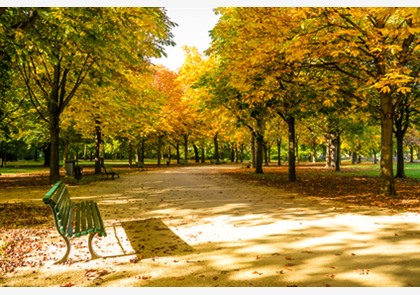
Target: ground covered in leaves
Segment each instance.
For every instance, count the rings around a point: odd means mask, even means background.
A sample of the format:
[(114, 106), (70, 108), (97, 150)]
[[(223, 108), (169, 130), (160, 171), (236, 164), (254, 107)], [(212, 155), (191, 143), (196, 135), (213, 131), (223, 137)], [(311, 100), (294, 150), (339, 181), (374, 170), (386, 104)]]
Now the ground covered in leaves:
[[(279, 188), (292, 195), (286, 200), (299, 199), (306, 197), (323, 201), (338, 201), (351, 207), (376, 207), (388, 209), (392, 212), (403, 212), (420, 213), (420, 181), (416, 179), (396, 179), (397, 197), (385, 197), (378, 192), (380, 179), (376, 177), (337, 173), (321, 166), (309, 166), (301, 165), (297, 167), (298, 180), (293, 183), (288, 182), (287, 167), (274, 166), (264, 167), (264, 174), (255, 174), (252, 169), (248, 169), (239, 165), (232, 169), (224, 169), (221, 164), (215, 171), (218, 175), (228, 175), (240, 183), (246, 183), (250, 187), (255, 188), (255, 192), (250, 192), (249, 202), (256, 202), (253, 211), (264, 202), (265, 195), (258, 196), (259, 188)], [(55, 230), (49, 207), (26, 200), (22, 196), (22, 201), (0, 202), (0, 281), (7, 276), (16, 273), (19, 268), (38, 268), (57, 259), (65, 247)], [(158, 219), (149, 219), (149, 221), (142, 220), (142, 228), (137, 220), (123, 223), (125, 232), (131, 243), (139, 238), (139, 251), (142, 255), (129, 258), (127, 264), (135, 264), (142, 259), (149, 259), (150, 263), (157, 263), (154, 255), (165, 257), (182, 248), (182, 253), (190, 253), (184, 249), (187, 245), (176, 235), (168, 228)], [(27, 174), (10, 177), (0, 177), (0, 186), (11, 192), (15, 190), (21, 191), (28, 187), (38, 187), (40, 196), (48, 190), (48, 175), (34, 175)], [(194, 232), (187, 228), (199, 218), (193, 216), (186, 222), (181, 209), (181, 220), (177, 223), (175, 216), (169, 216), (172, 223), (180, 227), (185, 226), (188, 234), (183, 238), (191, 243), (205, 236), (205, 232), (201, 229)], [(162, 233), (171, 233), (170, 238), (177, 241), (164, 248), (163, 243), (149, 249), (144, 249), (144, 236), (148, 235), (151, 229), (162, 237)], [(102, 285), (101, 277), (117, 272), (99, 267), (86, 269), (82, 280), (95, 281), (94, 285)], [(159, 213), (164, 202), (160, 196), (156, 195), (156, 211), (151, 210), (152, 200), (142, 204), (146, 218), (149, 211), (151, 217)], [(291, 274), (296, 263), (290, 254), (285, 254), (286, 265), (275, 273), (280, 275)], [(210, 278), (217, 284), (222, 276), (235, 272), (242, 272), (242, 268), (236, 267), (232, 270), (223, 270)], [(122, 210), (112, 207), (112, 214), (105, 214), (105, 219), (110, 219), (112, 215), (125, 216), (127, 209)], [(135, 276), (140, 282), (147, 282), (152, 278), (152, 271)], [(359, 275), (369, 275), (370, 269), (361, 267), (354, 270)], [(72, 246), (78, 249), (86, 249), (85, 241), (78, 241)], [(188, 259), (184, 262), (191, 266), (195, 263), (202, 264), (203, 260)], [(316, 251), (304, 249), (301, 251), (301, 255), (315, 255)], [(171, 260), (162, 260), (164, 265), (170, 263), (179, 264), (179, 257)], [(110, 185), (128, 179), (123, 174), (122, 179), (103, 182)], [(72, 281), (64, 280), (60, 286), (72, 286), (78, 284)], [(177, 283), (184, 283), (185, 277), (177, 276), (171, 278)], [(242, 209), (236, 208), (230, 213), (234, 216), (241, 216)], [(130, 194), (137, 193), (138, 187), (132, 188), (132, 182), (128, 182)], [(262, 270), (253, 270), (249, 275), (254, 276), (264, 275)], [(324, 275), (331, 280), (335, 280), (336, 273), (331, 272)], [(273, 252), (270, 259), (278, 258), (280, 252)], [(264, 254), (254, 256), (257, 262), (264, 258)], [(215, 252), (225, 251), (226, 247), (216, 247)], [(394, 238), (402, 238), (402, 233), (394, 233)], [(206, 221), (202, 228), (209, 228), (210, 221)], [(216, 203), (222, 206), (224, 201), (229, 202), (223, 198)], [(214, 191), (215, 196), (223, 196), (221, 191)], [(214, 223), (220, 222), (220, 217), (215, 216)], [(279, 201), (271, 200), (268, 194), (267, 203)], [(128, 173), (132, 171), (120, 169), (121, 173)], [(169, 205), (180, 197), (176, 197), (171, 201), (167, 201)], [(329, 282), (323, 282), (324, 286), (334, 285)], [(176, 191), (180, 182), (173, 186)], [(299, 285), (291, 282), (287, 286)], [(205, 278), (202, 273), (198, 278)], [(218, 207), (208, 206), (214, 210)], [(254, 201), (251, 196), (257, 196)], [(344, 208), (346, 214), (350, 211)], [(357, 256), (352, 251), (351, 256)], [(334, 253), (337, 257), (342, 254)], [(195, 194), (194, 190), (190, 193)]]
[(408, 178), (396, 178), (395, 183), (397, 194), (396, 196), (385, 196), (380, 193), (381, 179), (376, 176), (364, 176), (357, 172), (352, 173), (352, 168), (345, 167), (345, 173), (341, 172), (336, 172), (328, 168), (321, 164), (316, 165), (299, 165), (297, 168), (297, 182), (290, 182), (288, 179), (288, 173), (287, 166), (274, 166), (264, 167), (264, 174), (255, 174), (253, 170), (241, 168), (236, 170), (231, 170), (224, 172), (239, 179), (252, 183), (256, 185), (278, 187), (302, 195), (315, 197), (320, 199), (341, 201), (350, 204), (356, 204), (362, 206), (375, 206), (379, 207), (412, 212), (420, 212), (420, 179)]

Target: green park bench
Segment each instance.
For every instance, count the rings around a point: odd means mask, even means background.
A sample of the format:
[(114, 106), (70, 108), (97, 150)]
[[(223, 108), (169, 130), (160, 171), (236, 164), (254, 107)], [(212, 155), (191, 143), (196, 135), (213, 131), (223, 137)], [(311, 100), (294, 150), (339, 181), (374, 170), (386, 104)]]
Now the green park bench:
[(120, 178), (119, 173), (114, 171), (111, 169), (112, 170), (107, 170), (105, 166), (106, 165), (101, 165), (102, 170), (103, 170), (107, 177), (107, 180), (110, 174), (113, 180), (116, 175), (119, 179)]
[(56, 227), (59, 233), (66, 243), (67, 249), (65, 255), (58, 261), (55, 264), (66, 262), (70, 252), (71, 246), (69, 238), (76, 237), (80, 237), (85, 235), (89, 235), (88, 240), (88, 247), (92, 259), (96, 259), (101, 257), (92, 249), (92, 243), (93, 237), (97, 234), (102, 237), (107, 236), (104, 225), (97, 203), (91, 200), (87, 200), (76, 203), (71, 200), (65, 183), (60, 180), (47, 192), (43, 198), (43, 202), (51, 207)]

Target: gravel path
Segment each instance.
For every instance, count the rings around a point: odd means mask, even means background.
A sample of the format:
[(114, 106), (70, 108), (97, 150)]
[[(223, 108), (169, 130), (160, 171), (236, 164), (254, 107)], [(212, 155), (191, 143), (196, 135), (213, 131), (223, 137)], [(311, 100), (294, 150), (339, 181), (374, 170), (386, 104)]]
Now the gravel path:
[[(329, 201), (322, 201), (288, 193), (279, 189), (258, 186), (218, 174), (220, 170), (234, 167), (228, 165), (189, 167), (154, 170), (124, 174), (115, 180), (101, 181), (93, 184), (69, 187), (70, 195), (74, 200), (88, 198), (97, 199), (109, 236), (96, 239), (96, 250), (106, 258), (90, 261), (87, 251), (85, 238), (74, 239), (70, 263), (63, 265), (53, 265), (54, 260), (62, 257), (64, 243), (50, 226), (43, 248), (33, 254), (33, 260), (49, 253), (42, 266), (20, 268), (14, 273), (0, 276), (0, 286), (22, 287), (37, 286), (166, 287), (251, 287), (255, 286), (276, 287), (298, 286), (303, 287), (420, 287), (420, 218), (418, 214), (410, 213), (398, 214), (389, 210), (366, 208)], [(22, 195), (17, 191), (7, 196), (9, 202), (14, 195), (18, 200), (26, 199), (40, 201), (46, 191), (41, 194), (36, 188), (33, 193)]]

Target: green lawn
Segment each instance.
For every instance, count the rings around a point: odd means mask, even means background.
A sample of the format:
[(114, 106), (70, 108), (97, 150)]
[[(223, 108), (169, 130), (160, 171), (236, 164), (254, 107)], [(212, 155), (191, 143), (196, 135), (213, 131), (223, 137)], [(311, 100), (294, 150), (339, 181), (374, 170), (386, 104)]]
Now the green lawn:
[[(379, 164), (367, 163), (361, 163), (363, 164), (345, 165), (341, 166), (341, 172), (343, 175), (366, 176), (380, 176), (380, 168)], [(404, 166), (405, 175), (410, 178), (420, 179), (420, 163), (405, 163)], [(395, 175), (397, 166), (398, 165), (394, 164), (394, 168), (393, 170)]]
[[(0, 168), (0, 173), (3, 174), (28, 173), (37, 173), (46, 172), (50, 169), (44, 166), (42, 161), (37, 162), (33, 161), (19, 161), (15, 162), (8, 162), (6, 168)], [(355, 176), (380, 176), (380, 168), (379, 164), (367, 163), (365, 162), (360, 164), (353, 164), (343, 163), (341, 170), (339, 173), (344, 176), (348, 175)], [(405, 163), (404, 167), (406, 176), (410, 178), (420, 179), (420, 163)], [(128, 166), (128, 160), (106, 160), (105, 164), (109, 166)], [(94, 167), (94, 162), (79, 160), (78, 165), (85, 167)], [(146, 159), (144, 164), (156, 164), (156, 159)], [(394, 174), (396, 171), (396, 164), (394, 164)]]

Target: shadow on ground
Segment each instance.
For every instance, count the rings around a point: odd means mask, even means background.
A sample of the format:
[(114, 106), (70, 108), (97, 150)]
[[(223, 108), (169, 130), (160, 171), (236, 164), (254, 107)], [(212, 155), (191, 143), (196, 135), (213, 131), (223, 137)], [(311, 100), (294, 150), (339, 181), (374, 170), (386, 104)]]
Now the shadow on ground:
[(177, 235), (164, 223), (159, 218), (150, 218), (150, 219), (130, 221), (128, 222), (123, 222), (121, 225), (124, 230), (126, 238), (127, 238), (134, 252), (139, 258), (144, 259), (156, 257), (160, 257), (177, 255), (181, 255), (193, 251), (193, 248), (186, 243)]

